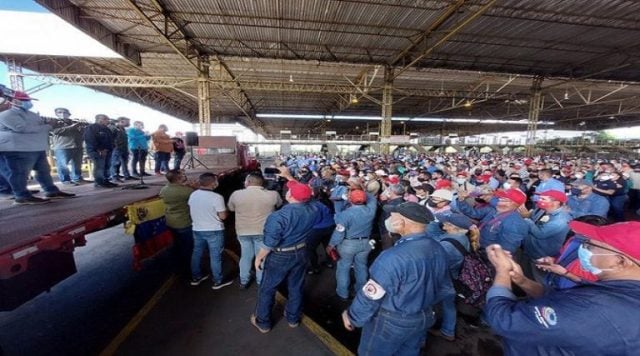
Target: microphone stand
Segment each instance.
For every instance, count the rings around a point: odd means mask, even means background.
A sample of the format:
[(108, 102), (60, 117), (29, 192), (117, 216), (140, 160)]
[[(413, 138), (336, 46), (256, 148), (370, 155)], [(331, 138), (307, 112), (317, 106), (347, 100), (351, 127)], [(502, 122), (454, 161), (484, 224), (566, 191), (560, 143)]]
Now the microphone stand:
[[(147, 189), (149, 188), (144, 182), (143, 178), (144, 174), (142, 173), (142, 169), (139, 169), (138, 176), (139, 174), (140, 182), (137, 184), (129, 185), (122, 188), (124, 190), (130, 189), (134, 190)], [(141, 162), (142, 150), (138, 148), (136, 155), (137, 160), (138, 164)]]

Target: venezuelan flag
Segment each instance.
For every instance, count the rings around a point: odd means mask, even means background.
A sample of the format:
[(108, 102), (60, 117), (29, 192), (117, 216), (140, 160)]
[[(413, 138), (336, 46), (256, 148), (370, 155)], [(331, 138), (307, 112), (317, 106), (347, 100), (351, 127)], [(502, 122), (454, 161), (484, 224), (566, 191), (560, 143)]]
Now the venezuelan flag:
[(134, 265), (134, 270), (140, 270), (142, 267), (142, 262), (147, 259), (155, 256), (170, 246), (173, 241), (173, 237), (166, 225), (166, 220), (164, 215), (165, 207), (163, 202), (160, 198), (131, 204), (126, 207), (129, 220), (126, 229), (129, 234), (133, 234), (135, 242), (133, 247)]

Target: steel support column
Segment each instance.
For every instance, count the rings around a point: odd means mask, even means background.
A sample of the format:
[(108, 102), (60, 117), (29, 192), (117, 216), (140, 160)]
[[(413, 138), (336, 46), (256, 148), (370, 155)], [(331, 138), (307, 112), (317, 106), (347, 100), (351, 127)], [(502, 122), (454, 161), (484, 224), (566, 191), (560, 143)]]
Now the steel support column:
[(392, 130), (392, 115), (393, 93), (393, 68), (387, 66), (385, 69), (382, 102), (382, 118), (380, 132), (381, 148), (382, 154), (389, 154), (389, 145), (388, 141), (390, 138)]
[(543, 99), (541, 85), (544, 77), (538, 76), (534, 77), (531, 89), (531, 93), (530, 106), (528, 116), (528, 123), (526, 141), (526, 155), (529, 156), (533, 155), (536, 138), (537, 128), (539, 116), (542, 109)]
[(201, 57), (198, 64), (199, 68), (199, 73), (197, 82), (198, 86), (198, 105), (199, 127), (199, 134), (205, 136), (211, 136), (211, 107), (210, 103), (209, 60), (207, 56)]
[(24, 91), (24, 82), (23, 77), (22, 68), (21, 64), (17, 62), (12, 58), (7, 58), (8, 72), (10, 81), (10, 85), (13, 90), (20, 91)]

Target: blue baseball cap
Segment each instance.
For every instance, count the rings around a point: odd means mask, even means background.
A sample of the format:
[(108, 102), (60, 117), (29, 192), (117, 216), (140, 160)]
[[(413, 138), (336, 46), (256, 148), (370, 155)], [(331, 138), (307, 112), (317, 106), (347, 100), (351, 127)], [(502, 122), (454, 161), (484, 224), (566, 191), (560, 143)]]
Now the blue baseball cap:
[(453, 225), (463, 229), (469, 230), (474, 224), (472, 220), (463, 214), (455, 213), (445, 215), (437, 217), (440, 222), (443, 223), (447, 222)]

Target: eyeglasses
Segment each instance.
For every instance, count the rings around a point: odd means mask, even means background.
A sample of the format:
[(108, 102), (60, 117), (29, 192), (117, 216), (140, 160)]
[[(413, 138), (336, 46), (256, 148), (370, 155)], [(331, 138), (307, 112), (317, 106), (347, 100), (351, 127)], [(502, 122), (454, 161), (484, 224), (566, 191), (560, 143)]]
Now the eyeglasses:
[(612, 249), (596, 244), (595, 244), (588, 240), (584, 240), (581, 244), (582, 248), (592, 251), (592, 248), (595, 247), (608, 251), (613, 253), (594, 253), (591, 255), (597, 256), (616, 255), (627, 258), (639, 267), (640, 267), (640, 263), (631, 257), (619, 251)]

